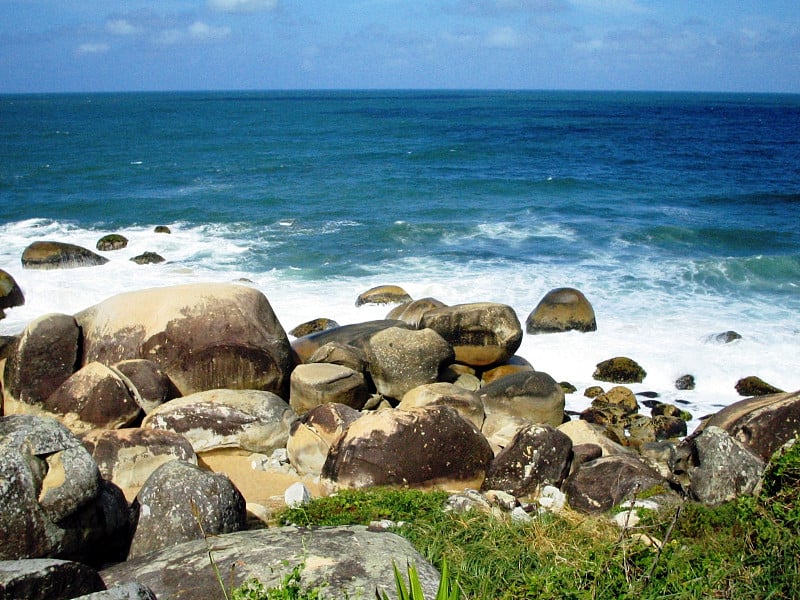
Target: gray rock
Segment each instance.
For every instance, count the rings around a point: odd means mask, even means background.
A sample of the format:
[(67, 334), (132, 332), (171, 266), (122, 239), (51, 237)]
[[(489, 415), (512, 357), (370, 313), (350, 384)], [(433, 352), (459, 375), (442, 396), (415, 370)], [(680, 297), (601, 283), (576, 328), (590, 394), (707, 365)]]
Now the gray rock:
[(78, 597), (72, 600), (159, 600), (154, 592), (145, 585), (134, 582), (111, 587), (107, 590), (93, 593)]
[(348, 346), (354, 346), (365, 352), (369, 338), (381, 330), (391, 327), (397, 327), (412, 328), (404, 322), (396, 320), (377, 320), (347, 325), (314, 333), (297, 339), (292, 342), (291, 347), (301, 363), (310, 362), (310, 357), (319, 349), (326, 344), (333, 342)]
[(510, 306), (494, 303), (471, 303), (439, 308), (425, 312), (420, 322), (420, 327), (432, 329), (438, 333), (454, 348), (456, 361), (472, 366), (481, 367), (502, 363), (515, 354), (521, 344), (523, 332), (516, 313)]
[(233, 586), (240, 586), (245, 580), (256, 578), (269, 587), (276, 587), (286, 574), (299, 564), (305, 564), (302, 574), (302, 586), (310, 588), (321, 586), (326, 598), (373, 598), (377, 587), (395, 598), (393, 562), (404, 572), (406, 563), (413, 563), (418, 569), (425, 597), (433, 598), (438, 587), (439, 573), (405, 539), (393, 533), (369, 530), (363, 526), (307, 529), (292, 527), (272, 528), (219, 535), (209, 539), (186, 542), (109, 568), (100, 573), (108, 587), (121, 582), (137, 581), (147, 586), (161, 599), (207, 600), (219, 592), (219, 583), (209, 560), (209, 548), (227, 583), (230, 573)]
[(473, 425), (459, 416), (455, 409), (447, 406), (437, 406), (420, 409), (402, 410), (383, 410), (363, 416), (351, 425), (330, 453), (322, 471), (322, 475), (345, 486), (362, 488), (379, 485), (413, 485), (437, 482), (465, 487), (478, 487), (483, 479), (493, 454), (488, 442)]
[(157, 264), (163, 263), (166, 259), (160, 255), (154, 252), (148, 251), (129, 259), (133, 262), (140, 265)]
[(332, 341), (320, 346), (307, 360), (307, 364), (320, 363), (328, 363), (347, 367), (359, 373), (366, 374), (368, 365), (365, 351), (355, 346)]
[(677, 390), (691, 390), (695, 389), (695, 379), (693, 375), (689, 374), (686, 374), (679, 377), (675, 382), (675, 386)]
[(329, 363), (310, 363), (297, 366), (293, 371), (290, 378), (290, 405), (297, 414), (301, 415), (322, 404), (329, 403), (343, 404), (359, 410), (365, 405), (370, 395), (369, 389), (363, 374), (348, 367)]
[(693, 497), (703, 503), (714, 505), (732, 500), (739, 496), (753, 493), (759, 484), (766, 466), (765, 462), (727, 432), (719, 427), (707, 425), (700, 433), (684, 441), (677, 449), (677, 461), (675, 472), (685, 486), (688, 478), (688, 488)]
[(378, 332), (369, 339), (367, 354), (370, 374), (378, 392), (386, 397), (399, 400), (410, 390), (418, 386), (436, 382), (442, 368), (454, 360), (453, 347), (434, 330), (427, 328), (420, 330), (409, 330), (404, 328), (392, 327)]
[(49, 241), (39, 241), (31, 244), (22, 252), (22, 267), (28, 269), (59, 269), (101, 265), (107, 263), (109, 260), (85, 248), (69, 243)]
[(36, 559), (0, 561), (0, 599), (5, 600), (23, 599), (28, 600), (66, 600), (107, 589), (97, 571), (81, 563), (54, 559)]
[(563, 389), (551, 376), (543, 372), (520, 372), (499, 379), (483, 387), (478, 393), (483, 402), (486, 414), (486, 426), (493, 420), (520, 417), (534, 423), (547, 424), (557, 428), (564, 420), (565, 395)]
[(526, 332), (532, 334), (552, 333), (573, 330), (584, 332), (597, 331), (595, 314), (591, 304), (582, 292), (576, 289), (564, 287), (550, 290), (542, 299), (526, 320)]
[(534, 495), (545, 485), (552, 485), (559, 487), (569, 472), (572, 449), (572, 442), (567, 435), (550, 426), (540, 425), (530, 425), (518, 433), (509, 445), (500, 452), (491, 463), (481, 488), (483, 490), (502, 490), (518, 498)]
[[(186, 541), (200, 539), (205, 535), (213, 536), (243, 530), (246, 524), (246, 508), (243, 496), (224, 474), (213, 473), (182, 461), (172, 461), (164, 464), (154, 471), (138, 494), (132, 508), (139, 515), (129, 554), (129, 559), (144, 555)], [(132, 577), (139, 581), (148, 582)]]

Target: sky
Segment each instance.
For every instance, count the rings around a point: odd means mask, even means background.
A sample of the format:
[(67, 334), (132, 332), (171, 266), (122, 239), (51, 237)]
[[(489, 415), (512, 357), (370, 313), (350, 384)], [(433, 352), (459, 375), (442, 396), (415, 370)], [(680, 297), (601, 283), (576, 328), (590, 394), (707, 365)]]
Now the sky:
[(800, 0), (163, 0), (0, 0), (0, 93), (189, 90), (318, 89), (566, 89), (773, 92), (800, 93)]

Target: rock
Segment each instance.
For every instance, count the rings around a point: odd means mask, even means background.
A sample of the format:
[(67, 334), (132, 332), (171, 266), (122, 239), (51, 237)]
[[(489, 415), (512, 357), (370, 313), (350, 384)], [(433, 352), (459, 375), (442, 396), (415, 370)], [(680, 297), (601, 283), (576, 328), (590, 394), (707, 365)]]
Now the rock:
[(153, 591), (148, 587), (138, 583), (134, 582), (112, 587), (105, 591), (97, 592), (76, 598), (73, 600), (158, 600)]
[(485, 427), (490, 421), (503, 420), (509, 417), (523, 417), (532, 423), (547, 424), (556, 427), (564, 421), (565, 396), (562, 388), (551, 376), (543, 372), (522, 372), (504, 377), (483, 387), (479, 392), (486, 414)]
[(584, 332), (596, 331), (597, 327), (594, 310), (591, 304), (582, 292), (573, 288), (565, 287), (554, 289), (547, 293), (528, 317), (526, 321), (526, 331), (530, 334), (552, 333), (573, 330)]
[(339, 324), (334, 320), (327, 318), (317, 318), (298, 325), (289, 332), (289, 335), (298, 338), (314, 333), (339, 327)]
[(116, 363), (111, 367), (125, 382), (137, 403), (142, 409), (146, 415), (165, 402), (177, 396), (177, 392), (169, 379), (154, 362), (143, 359), (131, 359)]
[[(425, 597), (434, 598), (440, 577), (435, 569), (403, 538), (393, 533), (369, 531), (365, 526), (351, 526), (308, 529), (292, 527), (271, 528), (216, 536), (211, 540), (215, 562), (220, 566), (237, 565), (231, 573), (230, 585), (235, 587), (252, 578), (258, 579), (267, 587), (276, 587), (291, 570), (303, 563), (302, 586), (310, 588), (321, 587), (326, 598), (372, 598), (377, 587), (395, 597), (393, 562), (404, 572), (406, 563), (413, 563), (418, 569)], [(209, 561), (207, 545), (202, 539), (171, 547), (109, 568), (100, 573), (108, 587), (124, 581), (137, 581), (146, 585), (161, 599), (208, 600), (219, 586), (216, 574)], [(228, 584), (229, 569), (224, 569), (224, 580)]]
[(714, 415), (698, 428), (713, 426), (722, 428), (753, 451), (765, 461), (769, 460), (772, 455), (786, 443), (800, 432), (800, 391), (792, 393), (784, 393), (745, 399), (730, 405)]
[(165, 262), (165, 258), (158, 254), (150, 251), (145, 252), (129, 259), (133, 262), (140, 265), (153, 264), (157, 264)]
[(783, 391), (765, 382), (756, 376), (749, 376), (739, 380), (734, 387), (740, 396), (750, 397), (767, 395), (771, 394), (782, 393)]
[(67, 600), (107, 589), (97, 571), (81, 563), (56, 559), (40, 558), (36, 559), (0, 561), (0, 597), (4, 600), (22, 599), (27, 600)]
[(476, 490), (467, 488), (450, 496), (447, 501), (446, 511), (452, 511), (459, 514), (466, 513), (473, 510), (490, 514), (492, 513), (492, 506), (484, 495), (480, 493)]
[(704, 503), (714, 505), (732, 500), (742, 495), (753, 494), (760, 482), (767, 463), (720, 427), (706, 425), (700, 433), (686, 440), (677, 448), (676, 475), (684, 486), (688, 485), (691, 495), (697, 500)]
[(336, 444), (346, 429), (362, 415), (356, 410), (341, 404), (330, 403), (321, 405), (304, 414), (292, 424), (286, 448), (289, 460), (294, 468), (301, 474), (320, 475), (331, 447)]
[(603, 388), (600, 386), (588, 386), (584, 391), (584, 396), (592, 399), (605, 393)]
[(91, 454), (103, 478), (112, 482), (122, 489), (128, 499), (132, 501), (135, 496), (151, 474), (161, 465), (172, 460), (180, 460), (197, 465), (197, 458), (188, 439), (174, 432), (150, 429), (133, 428), (117, 430), (97, 430), (90, 432), (82, 438), (83, 444)]
[(329, 403), (343, 404), (359, 410), (365, 406), (370, 394), (363, 374), (348, 367), (327, 363), (310, 363), (297, 366), (291, 374), (290, 383), (290, 405), (297, 415), (301, 415), (322, 404)]
[(692, 420), (692, 415), (688, 412), (674, 405), (656, 401), (651, 407), (651, 416), (655, 417), (660, 416), (677, 417), (685, 421), (688, 421)]
[(676, 443), (672, 441), (660, 440), (658, 441), (645, 443), (638, 447), (638, 451), (642, 459), (660, 473), (665, 479), (672, 479), (672, 472), (676, 459)]
[(741, 335), (735, 331), (731, 330), (714, 335), (710, 336), (710, 340), (714, 341), (718, 343), (723, 343), (725, 344), (733, 342), (737, 340), (742, 339)]
[(441, 382), (417, 386), (406, 393), (397, 407), (402, 410), (407, 410), (412, 408), (443, 405), (452, 407), (465, 419), (471, 422), (480, 430), (483, 425), (485, 414), (483, 404), (477, 393), (460, 387), (454, 384)]
[(666, 480), (656, 471), (634, 456), (626, 455), (606, 456), (584, 464), (567, 479), (564, 488), (570, 506), (575, 510), (589, 514), (598, 514), (609, 510), (624, 500), (629, 499), (634, 495), (642, 494), (655, 487), (667, 487)]
[(525, 359), (516, 355), (509, 358), (509, 360), (502, 364), (492, 368), (483, 371), (481, 375), (482, 384), (486, 385), (495, 381), (505, 376), (521, 372), (531, 372), (535, 370), (531, 364)]
[(572, 442), (568, 436), (548, 425), (530, 425), (518, 433), (509, 445), (495, 457), (491, 464), (481, 487), (482, 490), (503, 490), (518, 498), (535, 495), (545, 485), (560, 486), (569, 471), (572, 449)]
[(622, 386), (615, 386), (608, 390), (608, 391), (593, 398), (592, 405), (594, 407), (602, 408), (607, 405), (618, 407), (626, 414), (633, 414), (639, 410), (639, 405), (635, 395), (629, 388)]
[(399, 400), (410, 390), (418, 386), (436, 382), (443, 367), (454, 360), (453, 348), (433, 329), (410, 330), (396, 327), (390, 327), (375, 334), (370, 338), (367, 350), (367, 356), (370, 374), (378, 392), (386, 397)]
[(367, 304), (400, 304), (412, 301), (412, 298), (405, 290), (398, 286), (392, 285), (382, 285), (370, 289), (360, 294), (356, 301), (356, 306), (361, 306)]
[(695, 390), (695, 379), (693, 375), (689, 374), (681, 375), (675, 382), (676, 389), (681, 391), (688, 390)]
[(243, 530), (246, 522), (245, 499), (225, 475), (202, 470), (195, 465), (181, 461), (170, 461), (157, 468), (149, 478), (138, 494), (132, 508), (139, 515), (128, 558), (135, 558), (186, 541)]
[(430, 310), (445, 307), (446, 305), (440, 301), (433, 298), (425, 298), (418, 300), (404, 303), (394, 308), (387, 314), (386, 318), (399, 320), (408, 324), (413, 328), (419, 328), (420, 322), (424, 314)]
[(53, 314), (43, 316), (29, 323), (8, 352), (4, 373), (4, 383), (3, 387), (6, 414), (28, 412), (28, 406), (38, 406), (50, 396), (59, 386), (69, 378), (76, 369), (81, 341), (81, 331), (74, 318), (68, 315)]
[(419, 327), (432, 329), (441, 335), (455, 350), (455, 360), (472, 366), (481, 367), (498, 364), (508, 360), (518, 349), (522, 340), (522, 329), (516, 314), (512, 308), (506, 305), (494, 303), (473, 303), (440, 308), (428, 311), (424, 314)]
[(518, 432), (532, 424), (530, 420), (526, 418), (514, 416), (501, 415), (491, 418), (485, 419), (481, 431), (489, 442), (495, 454), (498, 454), (501, 450), (509, 445)]
[(97, 428), (112, 429), (129, 426), (141, 416), (141, 409), (131, 395), (124, 381), (113, 370), (98, 362), (91, 362), (75, 373), (60, 386), (42, 404), (44, 409), (60, 417), (70, 429), (78, 433)]
[(383, 410), (376, 413), (366, 414), (351, 425), (330, 453), (321, 474), (343, 486), (361, 488), (382, 485), (431, 485), (477, 487), (483, 479), (492, 456), (492, 451), (487, 441), (473, 425), (459, 416), (455, 409), (445, 406), (437, 406), (422, 409), (400, 410)]
[(100, 491), (100, 474), (89, 453), (63, 425), (53, 419), (24, 415), (0, 417), (0, 515), (0, 560), (9, 560), (50, 556), (67, 556), (78, 551), (80, 547), (71, 545), (65, 521), (97, 497)]
[(570, 394), (575, 393), (577, 392), (577, 388), (572, 384), (571, 383), (566, 381), (561, 381), (563, 382), (559, 382), (559, 384), (562, 388), (564, 390), (565, 394)]
[(331, 342), (336, 342), (343, 345), (354, 346), (365, 352), (369, 340), (375, 333), (390, 327), (398, 327), (411, 328), (401, 321), (391, 320), (379, 320), (347, 325), (322, 331), (299, 338), (290, 345), (301, 363), (309, 362), (310, 357), (322, 346)]
[(269, 454), (276, 448), (285, 447), (291, 425), (297, 416), (286, 402), (273, 393), (256, 390), (232, 390), (220, 389), (200, 392), (173, 400), (159, 407), (146, 416), (142, 423), (142, 428), (165, 430), (185, 435), (196, 453), (223, 448), (237, 448), (248, 451)]
[(340, 343), (335, 341), (326, 343), (317, 349), (307, 360), (307, 364), (316, 363), (326, 363), (344, 366), (362, 374), (367, 374), (368, 368), (366, 354), (363, 350), (354, 346)]
[(595, 425), (583, 420), (573, 420), (558, 426), (558, 429), (570, 437), (574, 447), (587, 444), (599, 446), (602, 450), (602, 456), (625, 454), (630, 454), (633, 452), (621, 444), (620, 439), (601, 426)]
[(542, 509), (555, 513), (561, 512), (566, 504), (566, 496), (557, 487), (546, 485), (541, 489), (541, 493), (537, 501), (537, 502)]
[(599, 363), (592, 377), (597, 380), (615, 383), (641, 383), (646, 376), (644, 369), (631, 359), (626, 357), (616, 357)]
[(288, 507), (296, 508), (297, 507), (307, 505), (311, 500), (311, 496), (309, 491), (302, 482), (297, 482), (288, 487), (284, 495), (285, 502)]
[(128, 243), (128, 239), (120, 234), (108, 234), (99, 239), (96, 245), (96, 249), (99, 251), (112, 251), (122, 249), (126, 247)]
[(687, 424), (685, 420), (679, 416), (658, 415), (653, 417), (651, 421), (654, 431), (654, 436), (656, 440), (663, 440), (679, 438), (687, 435)]
[(168, 226), (160, 225), (159, 225), (154, 228), (154, 232), (156, 233), (167, 234), (171, 234), (171, 230)]
[(25, 299), (22, 291), (13, 277), (9, 273), (4, 270), (0, 269), (0, 320), (4, 317), (3, 309), (24, 305)]
[(111, 365), (126, 359), (141, 358), (151, 360), (167, 375), (181, 395), (212, 389), (254, 389), (270, 391), (287, 398), (289, 374), (294, 365), (288, 339), (265, 296), (257, 290), (242, 285), (209, 283), (165, 287), (120, 294), (75, 315), (84, 333), (83, 363), (96, 361)]
[(50, 241), (40, 241), (30, 244), (22, 253), (22, 267), (28, 269), (52, 269), (73, 268), (106, 264), (109, 260), (89, 250), (73, 244)]

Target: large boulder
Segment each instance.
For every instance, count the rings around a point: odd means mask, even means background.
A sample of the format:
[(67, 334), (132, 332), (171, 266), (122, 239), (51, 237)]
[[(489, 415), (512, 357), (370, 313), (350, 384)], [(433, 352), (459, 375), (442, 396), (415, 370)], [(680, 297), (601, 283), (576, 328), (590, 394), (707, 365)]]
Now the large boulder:
[(106, 586), (97, 571), (86, 565), (76, 562), (56, 559), (41, 558), (35, 559), (0, 561), (0, 597), (4, 600), (22, 599), (27, 600), (69, 600), (91, 593), (105, 590)]
[[(395, 596), (393, 563), (404, 572), (406, 564), (414, 564), (419, 573), (425, 598), (433, 598), (438, 586), (439, 574), (406, 539), (385, 531), (370, 531), (366, 526), (350, 526), (309, 529), (293, 527), (270, 528), (215, 536), (211, 541), (213, 558), (217, 565), (224, 566), (223, 577), (225, 585), (238, 586), (250, 579), (257, 579), (268, 587), (277, 587), (295, 567), (302, 565), (301, 585), (308, 588), (321, 587), (325, 598), (373, 598), (376, 588)], [(205, 541), (201, 539), (173, 546), (111, 567), (100, 573), (108, 587), (127, 581), (137, 581), (146, 585), (161, 599), (207, 600), (220, 590), (218, 576), (209, 559), (209, 550)], [(234, 570), (227, 569), (227, 565), (236, 565)]]
[(197, 458), (189, 440), (182, 435), (173, 432), (153, 429), (131, 428), (118, 430), (98, 430), (92, 431), (82, 437), (83, 444), (91, 453), (103, 478), (112, 482), (122, 490), (131, 502), (152, 473), (161, 465), (172, 460), (180, 460), (197, 465)]
[(332, 448), (323, 469), (322, 475), (344, 486), (361, 488), (382, 485), (431, 485), (479, 487), (493, 454), (488, 442), (473, 425), (459, 416), (455, 409), (447, 406), (436, 406), (422, 409), (400, 410), (384, 410), (365, 415), (351, 424), (336, 446)]
[(675, 474), (696, 500), (713, 505), (732, 500), (742, 495), (752, 494), (760, 483), (767, 463), (751, 451), (741, 442), (719, 427), (706, 425), (703, 430), (687, 439), (678, 447)]
[(544, 485), (560, 486), (569, 471), (572, 452), (572, 442), (567, 435), (548, 425), (529, 425), (518, 433), (509, 445), (500, 452), (492, 462), (482, 486), (482, 490), (501, 490), (517, 497), (534, 496)]
[(397, 408), (403, 410), (414, 408), (443, 405), (452, 407), (465, 419), (471, 422), (480, 430), (483, 425), (485, 414), (483, 404), (477, 393), (454, 384), (443, 382), (437, 382), (416, 387), (407, 392), (403, 397)]
[(246, 524), (246, 513), (245, 500), (239, 491), (224, 474), (212, 473), (184, 461), (170, 461), (157, 468), (148, 479), (137, 496), (132, 507), (138, 518), (128, 557), (132, 559), (181, 542), (243, 530)]
[(132, 396), (126, 384), (115, 371), (98, 362), (91, 362), (76, 372), (60, 386), (42, 404), (43, 408), (61, 419), (72, 430), (78, 433), (97, 428), (106, 429), (114, 429), (132, 425), (141, 415), (141, 408)]
[(404, 322), (396, 320), (378, 320), (346, 325), (321, 331), (304, 336), (293, 341), (291, 346), (300, 362), (309, 362), (311, 356), (324, 345), (332, 342), (347, 346), (354, 346), (365, 352), (369, 340), (373, 335), (384, 329), (391, 327), (399, 327), (412, 328)]
[(266, 297), (257, 290), (242, 285), (211, 283), (158, 288), (121, 294), (108, 299), (75, 315), (84, 332), (83, 363), (95, 361), (110, 365), (126, 359), (141, 358), (153, 361), (171, 380), (181, 395), (217, 388), (266, 390), (287, 397), (289, 376), (294, 365), (287, 335), (278, 321)]
[(69, 243), (50, 241), (38, 241), (29, 245), (23, 252), (21, 260), (23, 268), (30, 269), (50, 269), (71, 268), (101, 265), (107, 263), (107, 259), (85, 248)]
[(285, 447), (291, 423), (298, 417), (286, 402), (273, 393), (256, 390), (233, 390), (222, 389), (200, 392), (170, 401), (153, 410), (142, 422), (142, 428), (166, 430), (181, 434), (188, 439), (197, 453), (223, 448), (234, 448), (267, 454), (278, 448)]
[(531, 371), (513, 374), (499, 379), (481, 388), (479, 395), (484, 405), (486, 416), (485, 427), (491, 425), (495, 429), (500, 429), (494, 421), (520, 417), (532, 423), (547, 424), (556, 427), (564, 421), (565, 395), (563, 389), (548, 373)]
[(310, 363), (297, 366), (291, 374), (290, 383), (290, 406), (299, 415), (303, 414), (317, 406), (327, 403), (337, 403), (346, 405), (359, 410), (365, 405), (370, 395), (364, 375), (348, 367), (330, 363)]
[(589, 514), (595, 514), (607, 511), (623, 501), (632, 499), (634, 495), (642, 494), (655, 489), (661, 491), (668, 488), (668, 483), (659, 473), (639, 459), (630, 455), (615, 455), (603, 457), (584, 463), (567, 479), (564, 488), (570, 506), (577, 511)]
[(402, 288), (395, 285), (381, 285), (372, 288), (360, 294), (356, 301), (356, 306), (361, 306), (367, 304), (400, 304), (410, 302), (413, 298)]
[(783, 393), (745, 399), (730, 405), (717, 413), (703, 423), (699, 429), (703, 427), (714, 426), (722, 428), (766, 461), (782, 446), (792, 438), (800, 435), (800, 391), (790, 393)]
[(395, 307), (387, 314), (386, 318), (400, 320), (410, 325), (414, 328), (418, 328), (423, 315), (430, 310), (446, 306), (443, 302), (429, 297), (405, 303)]
[(22, 291), (13, 277), (9, 273), (4, 270), (0, 269), (0, 320), (5, 316), (3, 309), (24, 305), (25, 299)]
[(286, 448), (289, 461), (299, 474), (317, 476), (321, 474), (325, 462), (332, 446), (336, 444), (348, 427), (361, 416), (360, 412), (346, 405), (333, 403), (328, 403), (316, 407), (303, 415), (292, 424)]
[(523, 332), (517, 316), (512, 307), (502, 304), (485, 302), (458, 305), (440, 308), (428, 311), (422, 316), (419, 327), (432, 329), (438, 333), (454, 348), (456, 361), (473, 366), (480, 367), (501, 363), (512, 357), (521, 344)]
[(584, 332), (597, 331), (596, 320), (593, 307), (583, 293), (576, 289), (567, 287), (552, 289), (544, 296), (526, 320), (526, 331), (531, 334), (552, 333), (573, 330)]
[(375, 334), (368, 340), (367, 355), (370, 374), (378, 392), (384, 396), (399, 400), (410, 390), (418, 386), (436, 382), (443, 367), (454, 360), (453, 348), (435, 331), (431, 329), (411, 330), (392, 326)]
[(3, 388), (6, 414), (33, 412), (63, 383), (70, 377), (77, 368), (81, 344), (81, 331), (73, 316), (58, 314), (48, 314), (34, 320), (27, 326), (13, 344), (6, 350), (7, 358), (3, 375), (4, 383)]

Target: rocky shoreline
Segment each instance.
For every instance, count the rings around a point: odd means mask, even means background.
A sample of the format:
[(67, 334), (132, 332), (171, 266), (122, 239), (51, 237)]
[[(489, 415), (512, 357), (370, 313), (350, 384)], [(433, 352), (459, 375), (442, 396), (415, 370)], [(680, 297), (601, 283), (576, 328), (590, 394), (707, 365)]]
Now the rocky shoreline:
[[(248, 537), (256, 549), (236, 575), (238, 583), (248, 574), (266, 577), (270, 568), (314, 545), (307, 576), (335, 582), (331, 594), (392, 584), (391, 556), (416, 557), (413, 549), (388, 532), (349, 529), (309, 534), (295, 528), (260, 530), (272, 511), (288, 497), (329, 494), (342, 487), (403, 486), (445, 488), (477, 510), (500, 506), (521, 516), (565, 504), (572, 510), (598, 515), (642, 492), (664, 504), (685, 498), (713, 505), (756, 490), (769, 456), (800, 431), (800, 392), (782, 393), (753, 380), (739, 382), (744, 399), (705, 419), (696, 431), (688, 432), (683, 408), (634, 394), (626, 385), (643, 379), (644, 371), (629, 357), (613, 357), (599, 364), (593, 378), (608, 385), (584, 389), (592, 405), (579, 414), (565, 414), (565, 393), (579, 393), (516, 355), (523, 336), (596, 329), (594, 310), (580, 291), (563, 287), (549, 292), (522, 325), (511, 307), (490, 302), (447, 306), (433, 298), (414, 300), (397, 286), (383, 286), (360, 294), (355, 303), (393, 305), (384, 320), (341, 326), (329, 318), (303, 324), (286, 334), (263, 293), (238, 284), (196, 284), (123, 293), (74, 315), (46, 314), (0, 345), (3, 402), (0, 420), (1, 509), (0, 584), (30, 585), (27, 597), (72, 598), (97, 591), (91, 598), (177, 597), (204, 598), (202, 586), (189, 576), (191, 561), (208, 560), (203, 533), (237, 556)], [(19, 304), (24, 298), (9, 276), (0, 282), (0, 310)], [(87, 588), (54, 593), (59, 576), (77, 581), (84, 572)], [(354, 546), (373, 544), (371, 536), (380, 536), (372, 561), (354, 555)], [(429, 589), (435, 589), (435, 571), (426, 573)], [(692, 385), (690, 373), (675, 384)], [(180, 548), (185, 558), (168, 558)]]

